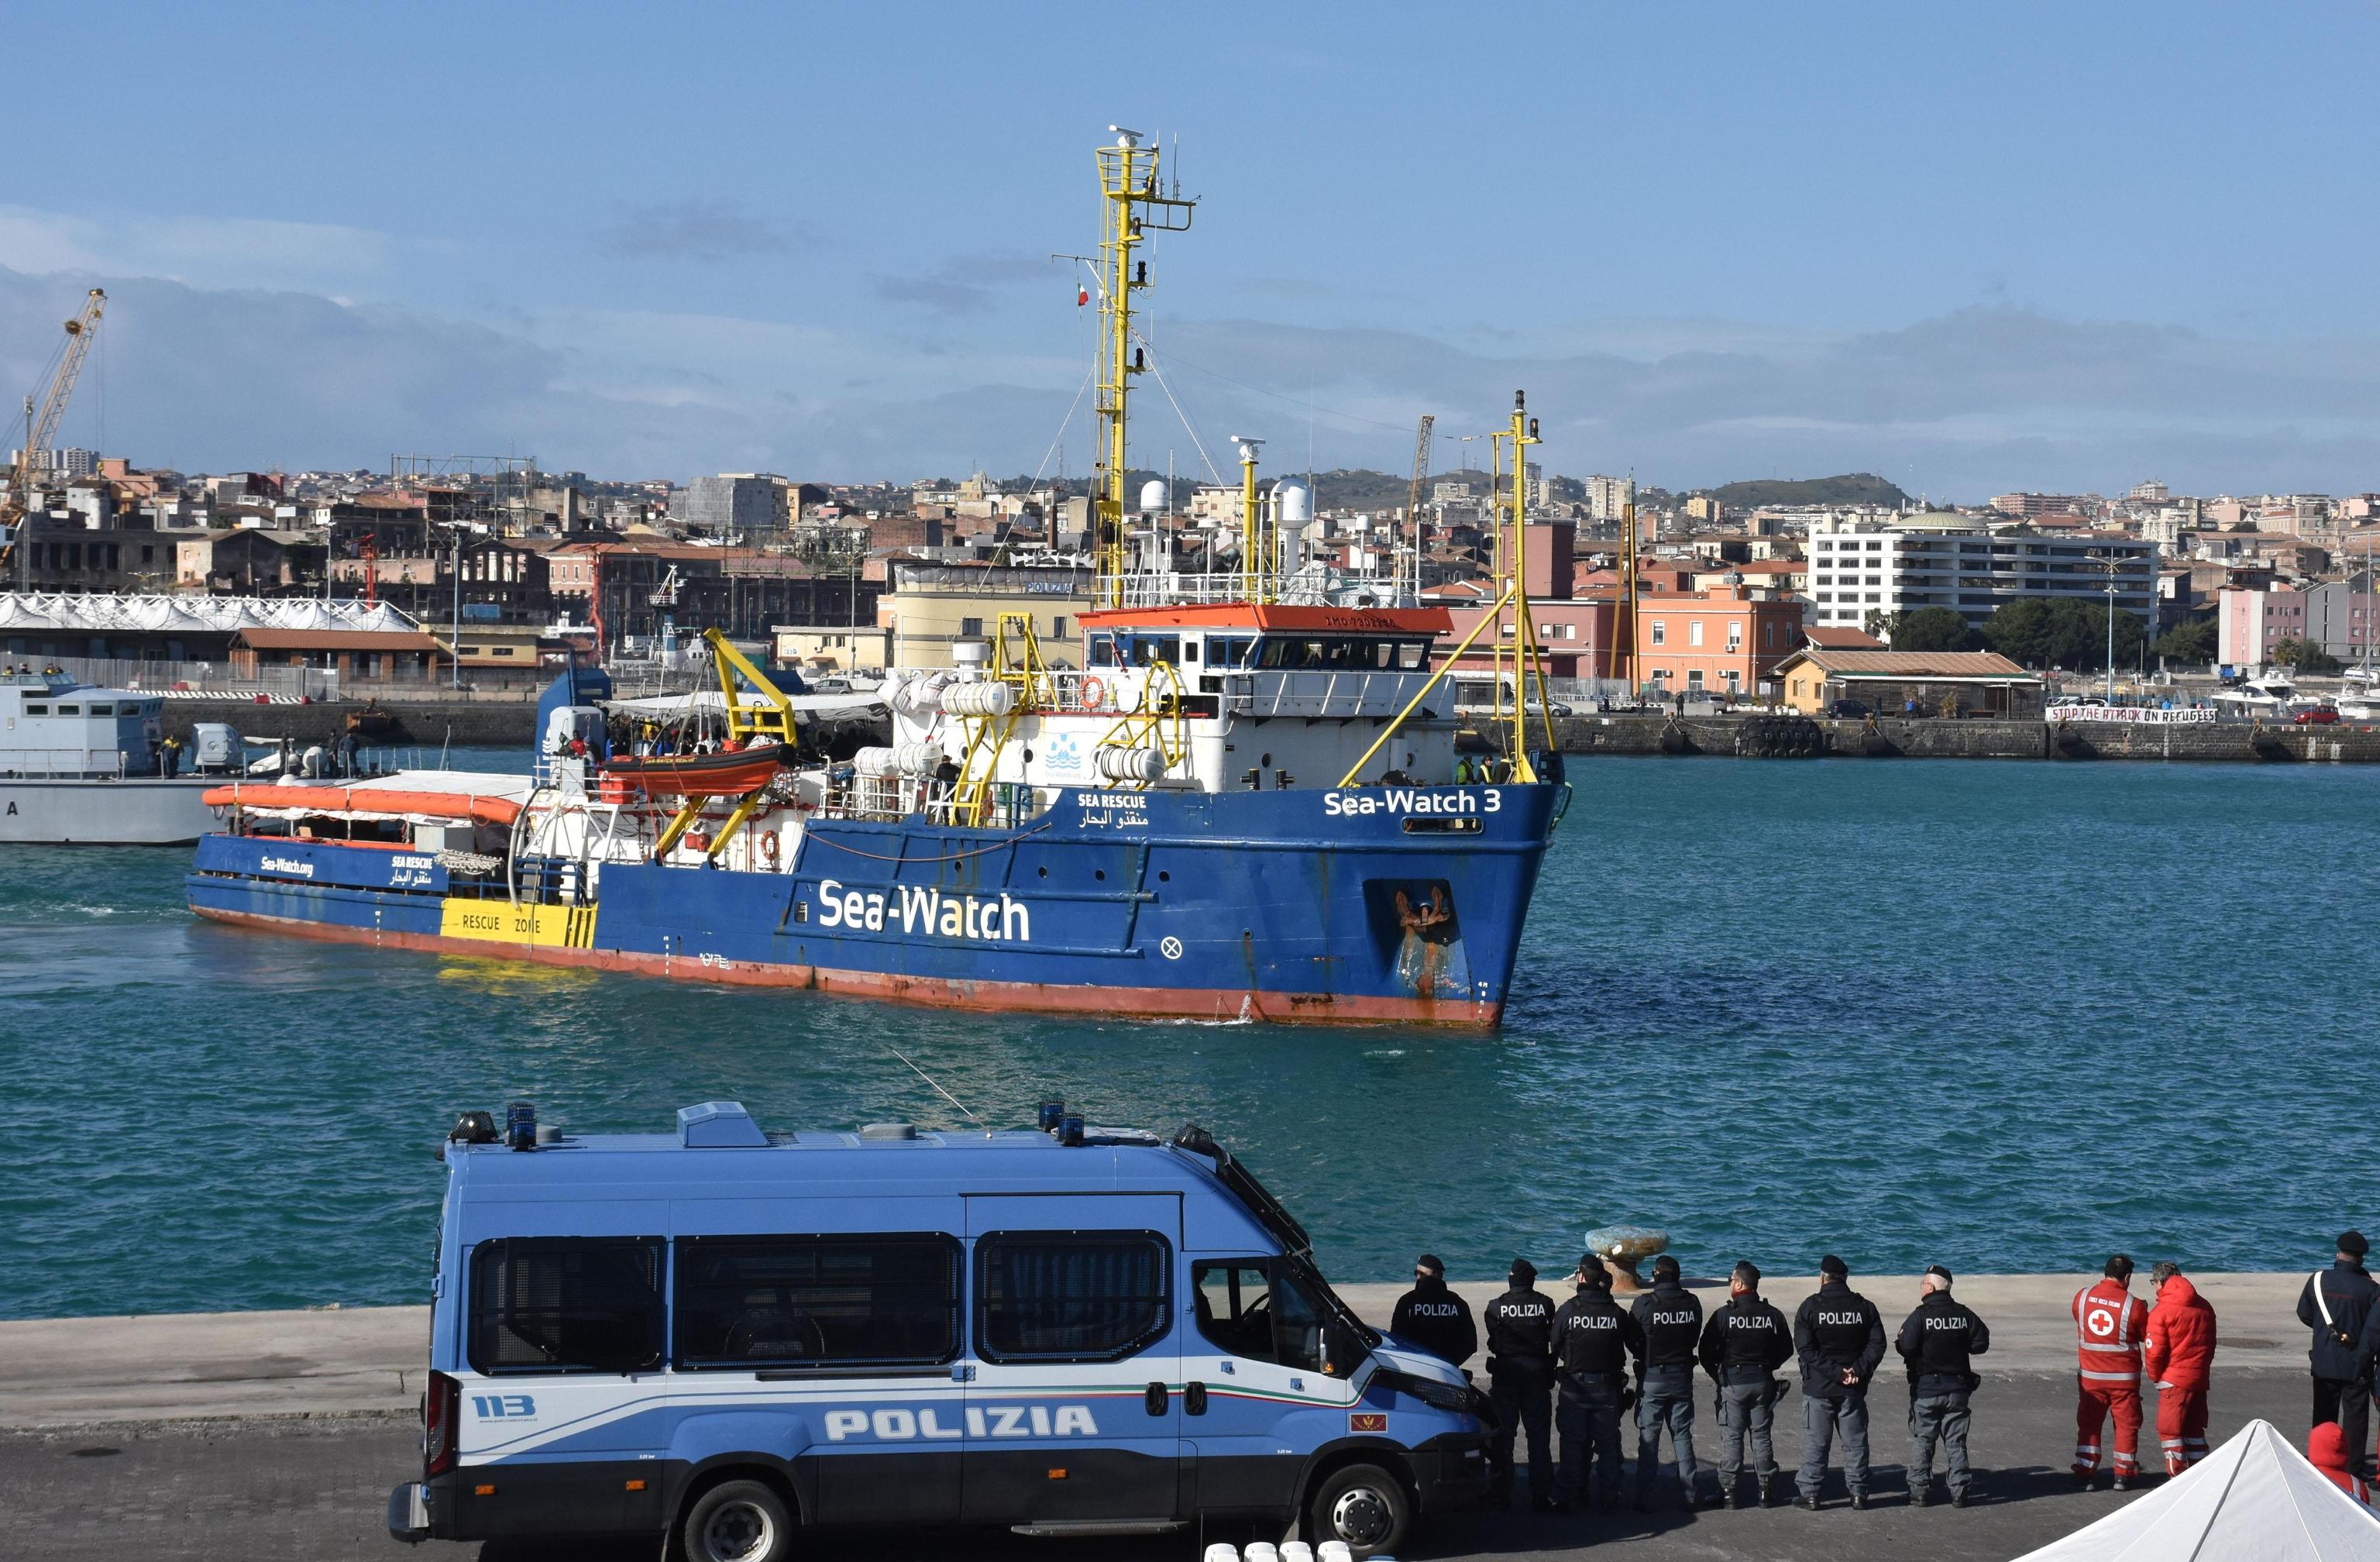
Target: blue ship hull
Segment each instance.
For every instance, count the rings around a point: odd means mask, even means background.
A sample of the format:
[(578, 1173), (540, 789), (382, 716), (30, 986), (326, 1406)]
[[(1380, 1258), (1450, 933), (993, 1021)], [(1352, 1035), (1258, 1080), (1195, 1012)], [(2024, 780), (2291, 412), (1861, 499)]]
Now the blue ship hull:
[(216, 920), (397, 947), (596, 966), (674, 977), (812, 989), (987, 1009), (1257, 1019), (1495, 1025), (1508, 996), (1519, 940), (1561, 788), (1542, 784), (1246, 793), (1068, 791), (1051, 810), (1022, 825), (976, 829), (905, 821), (815, 820), (782, 873), (607, 862), (593, 907), (513, 904), (499, 887), (484, 897), (425, 855), (311, 840), (223, 835), (203, 837), (188, 885), (192, 910)]

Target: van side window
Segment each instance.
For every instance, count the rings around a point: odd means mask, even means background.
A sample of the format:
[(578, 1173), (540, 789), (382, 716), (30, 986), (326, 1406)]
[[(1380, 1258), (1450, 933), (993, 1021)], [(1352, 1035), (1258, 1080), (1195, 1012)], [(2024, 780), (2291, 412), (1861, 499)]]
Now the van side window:
[(1196, 1263), (1193, 1270), (1198, 1329), (1208, 1342), (1235, 1356), (1302, 1370), (1323, 1371), (1321, 1313), (1311, 1297), (1270, 1259), (1245, 1259)]
[(679, 1238), (675, 1247), (673, 1364), (690, 1369), (818, 1365), (936, 1365), (953, 1361), (960, 1351), (961, 1248), (954, 1237), (900, 1233), (896, 1235)]
[(475, 1371), (490, 1374), (577, 1372), (618, 1373), (659, 1369), (662, 1356), (663, 1310), (660, 1288), (662, 1246), (661, 1238), (569, 1239), (496, 1239), (480, 1243), (471, 1252), (467, 1356)]
[(1170, 1245), (1157, 1233), (992, 1233), (977, 1241), (977, 1349), (987, 1360), (1116, 1361), (1133, 1355), (1164, 1335), (1170, 1325)]

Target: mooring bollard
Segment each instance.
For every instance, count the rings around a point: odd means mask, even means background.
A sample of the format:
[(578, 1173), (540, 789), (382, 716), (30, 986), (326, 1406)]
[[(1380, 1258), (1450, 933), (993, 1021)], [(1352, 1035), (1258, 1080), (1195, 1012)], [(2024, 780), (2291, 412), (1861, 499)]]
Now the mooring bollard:
[(1239, 1552), (1235, 1545), (1226, 1543), (1213, 1543), (1207, 1546), (1203, 1555), (1202, 1562), (1241, 1562)]
[(1337, 1540), (1323, 1542), (1317, 1551), (1317, 1562), (1353, 1562), (1352, 1552), (1347, 1544)]
[(1315, 1562), (1315, 1555), (1311, 1545), (1302, 1541), (1289, 1541), (1281, 1544), (1280, 1547), (1281, 1562)]
[(1259, 1541), (1249, 1544), (1243, 1551), (1243, 1562), (1281, 1562), (1281, 1556), (1279, 1548), (1272, 1543)]

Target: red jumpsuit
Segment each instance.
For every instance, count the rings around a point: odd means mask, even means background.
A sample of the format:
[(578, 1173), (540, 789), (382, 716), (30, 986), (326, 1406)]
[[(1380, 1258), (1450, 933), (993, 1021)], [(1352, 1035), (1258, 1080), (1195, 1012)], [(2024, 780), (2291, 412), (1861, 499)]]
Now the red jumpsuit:
[(2168, 1475), (2179, 1475), (2206, 1456), (2207, 1393), (2217, 1335), (2216, 1315), (2187, 1277), (2177, 1275), (2165, 1281), (2147, 1320), (2143, 1362), (2147, 1378), (2159, 1385), (2157, 1429)]
[(2138, 1434), (2143, 1420), (2141, 1399), (2141, 1341), (2146, 1328), (2147, 1308), (2120, 1282), (2107, 1277), (2076, 1295), (2071, 1308), (2078, 1331), (2078, 1434), (2073, 1470), (2078, 1479), (2087, 1481), (2099, 1468), (2101, 1427), (2111, 1413), (2115, 1423), (2114, 1475), (2126, 1482), (2138, 1476)]

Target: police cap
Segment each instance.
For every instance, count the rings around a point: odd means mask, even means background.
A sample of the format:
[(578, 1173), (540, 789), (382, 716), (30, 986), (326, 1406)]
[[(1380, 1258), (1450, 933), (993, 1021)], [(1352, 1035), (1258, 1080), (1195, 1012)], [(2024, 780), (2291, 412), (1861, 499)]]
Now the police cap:
[(1681, 1275), (1681, 1268), (1677, 1260), (1671, 1255), (1662, 1254), (1654, 1261), (1653, 1273), (1657, 1278), (1675, 1279)]
[(1415, 1267), (1419, 1271), (1426, 1271), (1435, 1275), (1444, 1275), (1444, 1264), (1435, 1254), (1424, 1253), (1415, 1260)]
[(2337, 1251), (2357, 1259), (2364, 1258), (2370, 1248), (2365, 1238), (2359, 1231), (2350, 1230), (2341, 1234), (2338, 1240)]
[(1830, 1253), (1823, 1256), (1818, 1265), (1821, 1275), (1841, 1278), (1848, 1276), (1849, 1272), (1847, 1264), (1838, 1256)]
[(1511, 1278), (1516, 1281), (1530, 1281), (1536, 1278), (1537, 1272), (1532, 1263), (1524, 1258), (1516, 1257), (1512, 1263), (1509, 1273)]

